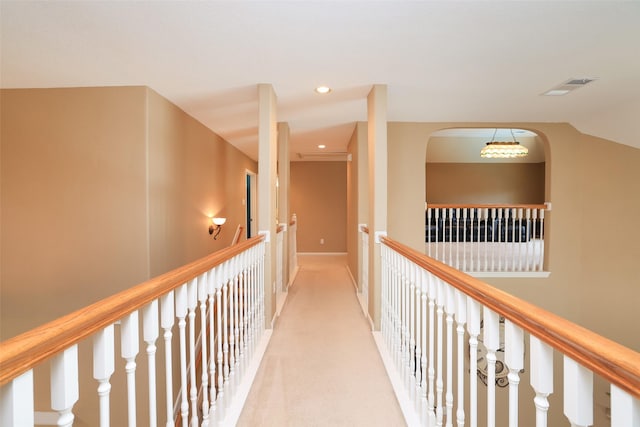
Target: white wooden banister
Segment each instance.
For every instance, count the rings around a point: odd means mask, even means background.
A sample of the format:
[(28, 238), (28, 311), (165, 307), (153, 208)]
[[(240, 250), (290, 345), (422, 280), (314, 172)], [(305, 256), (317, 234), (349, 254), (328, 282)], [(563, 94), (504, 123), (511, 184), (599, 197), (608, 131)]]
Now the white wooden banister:
[[(400, 404), (404, 408), (416, 408), (406, 419), (421, 419), (424, 426), (477, 425), (496, 426), (508, 420), (510, 427), (529, 425), (533, 420), (521, 420), (520, 373), (525, 367), (525, 335), (529, 335), (530, 385), (536, 397), (527, 403), (536, 413), (535, 427), (548, 426), (549, 398), (554, 388), (554, 351), (563, 355), (564, 404), (562, 410), (569, 424), (580, 427), (593, 425), (593, 375), (598, 375), (611, 384), (611, 425), (640, 427), (640, 354), (583, 328), (569, 321), (495, 288), (479, 280), (386, 237), (381, 237), (382, 274), (381, 293), (382, 301), (381, 332), (385, 339), (378, 342), (381, 352), (394, 354), (395, 367), (388, 368), (391, 375), (399, 374), (407, 389), (425, 384), (410, 404)], [(486, 420), (478, 420), (478, 376), (486, 386)], [(497, 386), (508, 387), (509, 407), (497, 405)], [(416, 288), (426, 288), (426, 308), (421, 311), (418, 297), (407, 299), (407, 295), (414, 295)], [(406, 368), (406, 351), (413, 357), (426, 356), (426, 360)], [(526, 209), (515, 209), (509, 214), (517, 218), (528, 218)], [(460, 355), (469, 354), (469, 369), (465, 368)], [(463, 344), (465, 326), (469, 336), (468, 347)], [(456, 382), (452, 381), (452, 370), (457, 365)], [(453, 322), (458, 339), (453, 339)], [(426, 382), (423, 370), (418, 366), (426, 367)]]
[[(256, 370), (245, 369), (265, 348), (263, 329), (256, 319), (265, 309), (255, 306), (264, 302), (263, 282), (260, 278), (264, 262), (264, 236), (260, 236), (242, 242), (110, 297), (0, 344), (0, 395), (1, 425), (30, 426), (35, 422), (34, 407), (46, 405), (58, 413), (57, 425), (72, 425), (77, 407), (88, 409), (93, 405), (82, 406), (84, 395), (78, 391), (80, 375), (92, 376), (97, 383), (99, 409), (93, 416), (83, 412), (89, 424), (103, 426), (114, 425), (114, 416), (126, 415), (123, 425), (134, 426), (144, 421), (138, 417), (145, 415), (144, 424), (172, 426), (232, 424), (240, 413), (220, 410), (220, 406), (237, 408), (238, 391), (246, 387), (242, 382), (251, 381), (245, 374)], [(120, 340), (120, 355), (124, 360), (125, 388), (116, 392), (126, 398), (126, 407), (113, 409), (109, 398), (114, 393), (110, 382), (115, 370), (115, 338)], [(38, 378), (34, 378), (33, 369), (47, 360), (51, 361), (50, 402), (34, 402), (34, 388), (40, 384)], [(93, 340), (93, 367), (91, 372), (79, 372), (78, 345), (90, 336)], [(164, 354), (164, 396), (159, 393), (156, 375), (157, 342), (161, 332), (164, 343), (161, 349)], [(139, 385), (136, 379), (136, 359), (141, 349), (146, 355), (148, 369)], [(232, 383), (217, 374), (234, 369), (234, 379)], [(179, 356), (173, 357), (172, 349), (177, 343), (173, 329), (175, 325), (179, 344)], [(231, 348), (226, 360), (221, 357), (223, 340)], [(179, 372), (180, 386), (176, 389), (173, 383), (174, 372)], [(138, 392), (148, 388), (148, 401), (139, 397)], [(179, 418), (175, 419), (174, 402), (179, 402)], [(148, 405), (149, 411), (139, 411), (138, 405)], [(253, 342), (250, 347), (245, 340), (251, 335)]]
[(519, 273), (526, 276), (545, 276), (544, 269), (544, 212), (550, 209), (549, 204), (434, 204), (430, 203), (426, 205), (425, 224), (425, 254), (457, 269), (474, 275), (483, 276), (499, 273)]

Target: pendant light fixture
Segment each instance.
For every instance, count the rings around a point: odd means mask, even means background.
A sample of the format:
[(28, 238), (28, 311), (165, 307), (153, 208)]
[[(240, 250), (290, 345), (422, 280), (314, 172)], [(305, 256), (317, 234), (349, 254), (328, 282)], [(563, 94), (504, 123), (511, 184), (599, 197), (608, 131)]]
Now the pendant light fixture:
[(510, 131), (513, 141), (496, 141), (495, 137), (498, 129), (496, 127), (491, 141), (486, 143), (486, 146), (482, 148), (480, 155), (484, 158), (517, 158), (526, 157), (528, 154), (528, 149), (516, 141), (512, 128)]

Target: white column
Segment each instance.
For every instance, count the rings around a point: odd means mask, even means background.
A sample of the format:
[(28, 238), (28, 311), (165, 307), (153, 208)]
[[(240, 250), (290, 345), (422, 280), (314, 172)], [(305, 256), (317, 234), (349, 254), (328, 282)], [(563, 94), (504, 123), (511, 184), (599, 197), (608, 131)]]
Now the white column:
[(276, 197), (277, 151), (277, 97), (271, 84), (258, 84), (258, 91), (259, 110), (258, 119), (258, 210), (258, 232), (266, 235), (268, 241), (265, 251), (265, 261), (263, 267), (264, 291), (264, 306), (261, 312), (266, 314), (265, 327), (271, 327), (271, 322), (275, 312), (275, 297), (274, 293), (275, 275), (276, 247), (275, 243), (277, 218), (276, 213)]
[(93, 341), (93, 376), (99, 383), (98, 389), (99, 401), (99, 421), (101, 427), (108, 427), (110, 424), (110, 395), (111, 385), (109, 381), (114, 371), (115, 362), (114, 331), (114, 326), (110, 325), (95, 334)]
[(369, 226), (370, 232), (374, 239), (369, 241), (369, 272), (370, 310), (376, 331), (380, 329), (381, 293), (380, 285), (381, 277), (380, 243), (375, 236), (386, 235), (387, 229), (387, 114), (387, 85), (374, 85), (367, 97), (368, 125), (368, 150), (369, 160), (368, 164), (369, 180)]
[(291, 248), (289, 244), (289, 235), (291, 231), (289, 228), (289, 203), (290, 181), (289, 136), (290, 138), (289, 124), (281, 122), (277, 124), (278, 146), (278, 181), (279, 185), (278, 190), (278, 222), (286, 224), (285, 231), (283, 237), (283, 244), (282, 251), (283, 255), (282, 262), (282, 291), (287, 291), (288, 285), (290, 281), (290, 268), (289, 264)]

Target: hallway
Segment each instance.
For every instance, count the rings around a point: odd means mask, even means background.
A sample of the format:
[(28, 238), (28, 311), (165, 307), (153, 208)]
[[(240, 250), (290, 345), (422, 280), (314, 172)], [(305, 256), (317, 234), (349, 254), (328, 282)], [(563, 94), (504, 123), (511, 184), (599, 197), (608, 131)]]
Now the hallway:
[(298, 257), (300, 269), (281, 314), (277, 321), (269, 344), (239, 420), (238, 426), (404, 426), (405, 422), (375, 344), (368, 322), (363, 314), (347, 269), (345, 256), (303, 255)]

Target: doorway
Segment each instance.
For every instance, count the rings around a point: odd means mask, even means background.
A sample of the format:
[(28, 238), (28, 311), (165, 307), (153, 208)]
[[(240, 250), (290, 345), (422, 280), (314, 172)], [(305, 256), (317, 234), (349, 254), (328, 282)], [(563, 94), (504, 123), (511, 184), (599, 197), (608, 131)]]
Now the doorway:
[(255, 227), (256, 227), (256, 223), (255, 219), (257, 216), (257, 175), (253, 172), (246, 170), (246, 199), (245, 197), (246, 204), (246, 222), (245, 220), (246, 228), (246, 234), (247, 240), (257, 234)]

